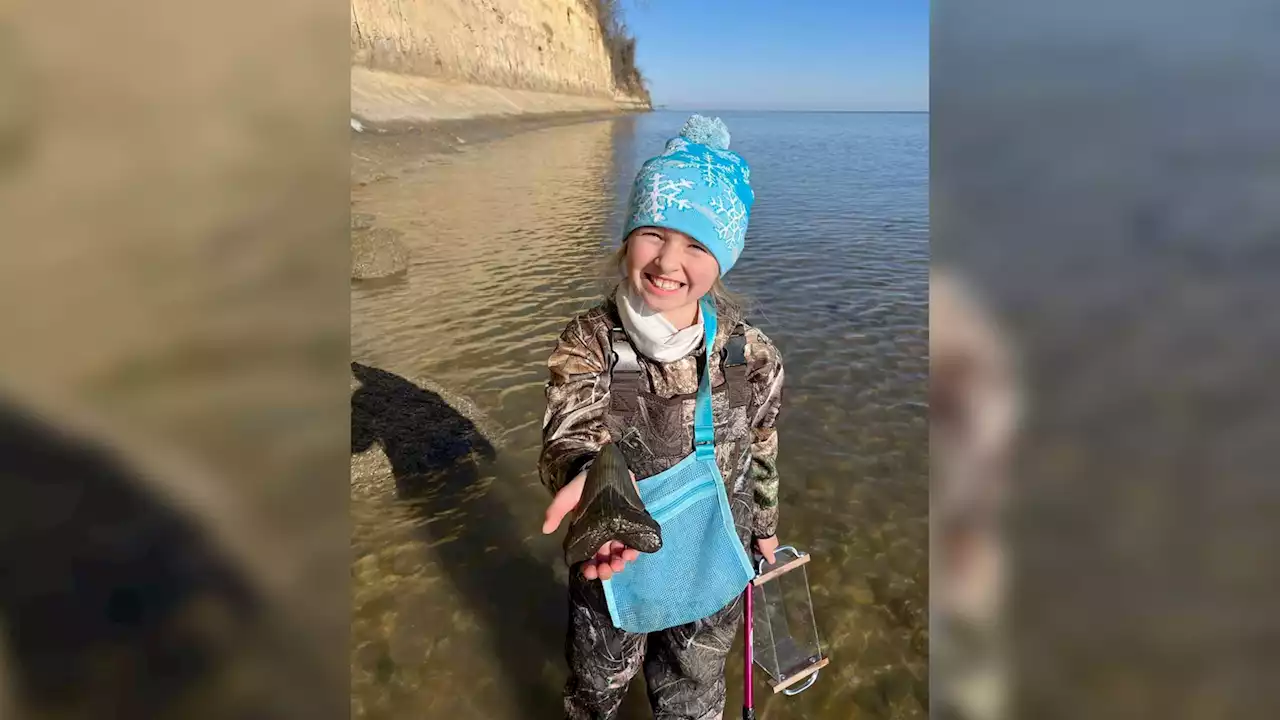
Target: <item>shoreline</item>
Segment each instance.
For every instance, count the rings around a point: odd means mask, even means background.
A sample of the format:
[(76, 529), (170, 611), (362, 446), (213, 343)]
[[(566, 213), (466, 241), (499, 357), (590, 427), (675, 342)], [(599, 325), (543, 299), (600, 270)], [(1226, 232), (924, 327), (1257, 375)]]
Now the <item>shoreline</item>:
[[(363, 131), (352, 131), (352, 153), (358, 159), (370, 163), (374, 159), (358, 154), (363, 151), (377, 152), (380, 147), (395, 146), (399, 153), (443, 153), (460, 151), (470, 145), (477, 145), (523, 133), (554, 127), (607, 120), (648, 111), (619, 111), (555, 112), (524, 115), (491, 115), (460, 119), (437, 120), (372, 129), (365, 127)], [(392, 158), (382, 157), (383, 162)]]
[(466, 148), (536, 130), (652, 112), (651, 106), (627, 98), (609, 99), (492, 87), (395, 74), (353, 66), (351, 92), (351, 183), (354, 188), (396, 178), (397, 168), (407, 160), (430, 155), (464, 152)]
[(351, 70), (351, 114), (353, 130), (364, 134), (397, 134), (428, 126), (484, 121), (550, 117), (591, 119), (635, 112), (649, 112), (651, 107), (641, 100), (620, 94), (613, 97), (594, 97), (481, 85), (405, 75), (353, 66)]

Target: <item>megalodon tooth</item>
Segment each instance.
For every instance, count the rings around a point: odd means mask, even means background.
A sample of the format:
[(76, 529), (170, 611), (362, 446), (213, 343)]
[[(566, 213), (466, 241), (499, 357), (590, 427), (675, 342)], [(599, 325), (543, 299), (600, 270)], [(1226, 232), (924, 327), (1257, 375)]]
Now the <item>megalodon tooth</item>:
[(611, 443), (603, 446), (588, 472), (581, 497), (564, 541), (565, 560), (571, 566), (590, 559), (608, 542), (617, 541), (630, 548), (646, 553), (656, 552), (662, 547), (661, 528), (645, 508), (627, 467), (625, 458), (616, 445)]

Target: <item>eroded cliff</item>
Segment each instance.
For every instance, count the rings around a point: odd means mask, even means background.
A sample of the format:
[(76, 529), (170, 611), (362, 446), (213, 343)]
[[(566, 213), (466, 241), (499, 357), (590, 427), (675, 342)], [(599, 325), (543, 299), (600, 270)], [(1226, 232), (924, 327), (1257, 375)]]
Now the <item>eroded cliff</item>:
[(417, 105), (412, 114), (424, 119), (492, 114), (649, 107), (648, 93), (634, 62), (635, 41), (627, 33), (615, 0), (351, 0), (351, 46), (353, 70), (353, 113), (373, 119), (391, 119)]

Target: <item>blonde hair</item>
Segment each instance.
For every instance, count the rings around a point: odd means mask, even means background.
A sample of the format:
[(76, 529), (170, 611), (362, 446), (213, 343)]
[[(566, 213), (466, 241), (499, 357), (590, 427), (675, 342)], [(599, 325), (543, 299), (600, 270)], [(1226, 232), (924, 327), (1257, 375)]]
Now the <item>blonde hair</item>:
[[(728, 289), (718, 276), (706, 294), (713, 302), (719, 321), (719, 325), (726, 330), (745, 320), (749, 301), (743, 296)], [(618, 249), (608, 256), (604, 266), (604, 293), (606, 298), (612, 298), (622, 283), (627, 281), (625, 266), (627, 250), (627, 241), (625, 237)]]

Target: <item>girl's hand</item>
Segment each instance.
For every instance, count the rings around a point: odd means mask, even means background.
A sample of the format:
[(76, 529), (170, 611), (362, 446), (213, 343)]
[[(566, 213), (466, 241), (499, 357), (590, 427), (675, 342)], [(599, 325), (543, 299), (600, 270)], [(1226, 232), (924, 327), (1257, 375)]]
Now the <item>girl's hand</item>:
[(582, 563), (582, 575), (589, 580), (599, 579), (604, 580), (609, 579), (614, 574), (622, 571), (628, 562), (634, 562), (639, 556), (639, 551), (627, 547), (621, 542), (613, 541), (601, 547), (595, 558)]
[(775, 564), (775, 551), (779, 545), (776, 534), (767, 538), (758, 538), (755, 542), (757, 549), (770, 565)]
[[(617, 541), (613, 541), (601, 546), (595, 557), (582, 563), (582, 573), (587, 580), (608, 579), (614, 574), (623, 570), (627, 563), (634, 562), (639, 556), (639, 551), (628, 547)], [(542, 531), (545, 535), (555, 531), (566, 516), (576, 508), (581, 498), (587, 474), (584, 470), (558, 492), (547, 509)], [(633, 472), (630, 476), (635, 483), (635, 477)]]

